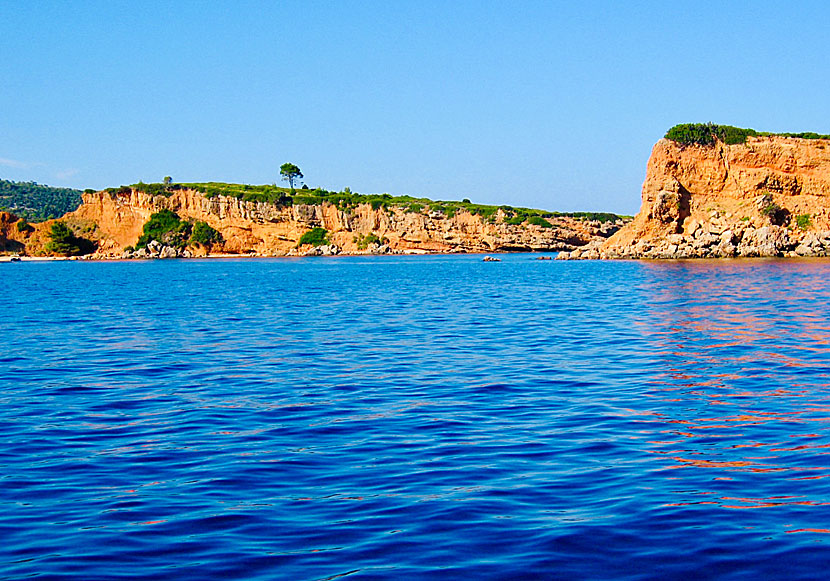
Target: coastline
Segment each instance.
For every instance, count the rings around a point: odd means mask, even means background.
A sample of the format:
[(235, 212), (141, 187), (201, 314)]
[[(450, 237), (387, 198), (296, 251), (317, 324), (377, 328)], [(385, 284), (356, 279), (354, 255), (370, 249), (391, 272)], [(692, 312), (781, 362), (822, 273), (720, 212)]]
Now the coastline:
[[(96, 256), (92, 254), (83, 256), (17, 256), (20, 262), (53, 262), (57, 261), (86, 262), (115, 262), (184, 260), (223, 259), (284, 259), (329, 258), (366, 256), (381, 257), (422, 256), (452, 256), (463, 255), (476, 256), (499, 255), (519, 255), (526, 254), (540, 257), (545, 256), (555, 259), (559, 251), (522, 251), (456, 252), (422, 251), (412, 250), (403, 252), (387, 253), (357, 252), (343, 252), (336, 254), (309, 254), (275, 255), (221, 253), (211, 253), (199, 256), (155, 257), (134, 257)], [(0, 262), (15, 262), (12, 255), (0, 256)]]
[(0, 263), (24, 262), (37, 263), (66, 262), (93, 262), (97, 263), (210, 260), (259, 260), (282, 259), (334, 258), (374, 257), (436, 256), (466, 256), (485, 257), (486, 262), (499, 262), (501, 259), (486, 260), (487, 256), (528, 255), (531, 260), (540, 261), (601, 262), (634, 262), (671, 264), (680, 263), (696, 263), (707, 264), (716, 263), (733, 264), (753, 261), (800, 262), (808, 261), (823, 262), (830, 257), (826, 255), (800, 255), (792, 253), (781, 255), (746, 256), (629, 256), (601, 257), (597, 256), (574, 258), (569, 257), (567, 251), (516, 251), (506, 252), (412, 252), (388, 254), (366, 253), (344, 253), (333, 255), (273, 255), (213, 253), (200, 256), (162, 258), (154, 257), (136, 258), (77, 256), (67, 257), (19, 256), (17, 261), (11, 255), (0, 256)]

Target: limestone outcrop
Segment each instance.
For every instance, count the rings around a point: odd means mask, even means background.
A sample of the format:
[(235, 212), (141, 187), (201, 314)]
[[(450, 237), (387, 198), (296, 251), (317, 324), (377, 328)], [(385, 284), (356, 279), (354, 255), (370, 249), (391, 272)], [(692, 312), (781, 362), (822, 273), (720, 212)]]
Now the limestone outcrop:
[(750, 136), (745, 143), (729, 145), (717, 140), (713, 145), (681, 144), (662, 138), (653, 148), (642, 190), (642, 206), (634, 220), (608, 239), (594, 242), (572, 252), (562, 252), (559, 258), (694, 258), (772, 256), (830, 256), (830, 140), (772, 136)]
[[(180, 189), (166, 195), (151, 195), (134, 189), (130, 191), (85, 193), (82, 206), (62, 219), (95, 225), (96, 257), (136, 257), (134, 251), (124, 255), (124, 248), (135, 245), (144, 225), (153, 213), (166, 209), (174, 211), (183, 219), (205, 222), (221, 233), (224, 243), (212, 252), (261, 256), (306, 255), (329, 255), (345, 253), (495, 252), (500, 251), (555, 251), (570, 250), (593, 242), (602, 241), (622, 227), (623, 221), (600, 223), (565, 217), (548, 218), (551, 228), (530, 224), (509, 224), (500, 210), (492, 221), (463, 210), (450, 217), (427, 209), (415, 212), (400, 207), (374, 208), (368, 203), (349, 209), (342, 209), (331, 203), (283, 206), (222, 196), (208, 197), (196, 190)], [(324, 227), (329, 233), (329, 243), (323, 247), (297, 247), (300, 237), (313, 227)], [(378, 243), (360, 244), (361, 238), (371, 234), (377, 237)]]

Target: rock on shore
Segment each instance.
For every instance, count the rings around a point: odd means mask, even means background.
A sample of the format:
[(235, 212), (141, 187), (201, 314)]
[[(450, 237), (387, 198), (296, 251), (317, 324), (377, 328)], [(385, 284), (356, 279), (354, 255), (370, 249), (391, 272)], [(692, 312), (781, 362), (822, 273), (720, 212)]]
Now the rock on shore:
[(187, 248), (183, 249), (175, 246), (163, 245), (155, 240), (151, 240), (145, 247), (134, 250), (126, 250), (121, 254), (121, 258), (126, 259), (155, 259), (178, 258), (189, 258), (194, 256), (193, 252)]

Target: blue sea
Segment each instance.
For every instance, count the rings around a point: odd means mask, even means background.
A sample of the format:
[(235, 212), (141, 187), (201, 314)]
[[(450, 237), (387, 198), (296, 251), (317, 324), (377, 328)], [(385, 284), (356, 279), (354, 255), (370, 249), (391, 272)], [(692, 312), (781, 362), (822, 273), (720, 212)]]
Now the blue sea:
[(0, 578), (5, 579), (621, 579), (815, 579), (827, 576), (830, 548), (830, 261), (772, 260), (657, 262), (537, 261), (534, 255), (518, 254), (487, 263), (478, 256), (375, 257), (0, 264), (2, 349), (0, 356)]

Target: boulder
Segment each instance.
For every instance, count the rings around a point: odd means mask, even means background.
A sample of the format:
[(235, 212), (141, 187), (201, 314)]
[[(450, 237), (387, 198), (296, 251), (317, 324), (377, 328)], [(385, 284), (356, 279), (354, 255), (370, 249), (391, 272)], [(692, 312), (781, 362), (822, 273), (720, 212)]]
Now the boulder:
[(764, 256), (769, 257), (780, 256), (790, 249), (791, 243), (787, 232), (785, 228), (773, 225), (768, 225), (754, 230), (747, 230), (739, 246), (738, 251), (741, 256)]
[(158, 257), (162, 259), (169, 258), (177, 258), (179, 255), (179, 251), (177, 248), (170, 246), (163, 246), (159, 252)]

